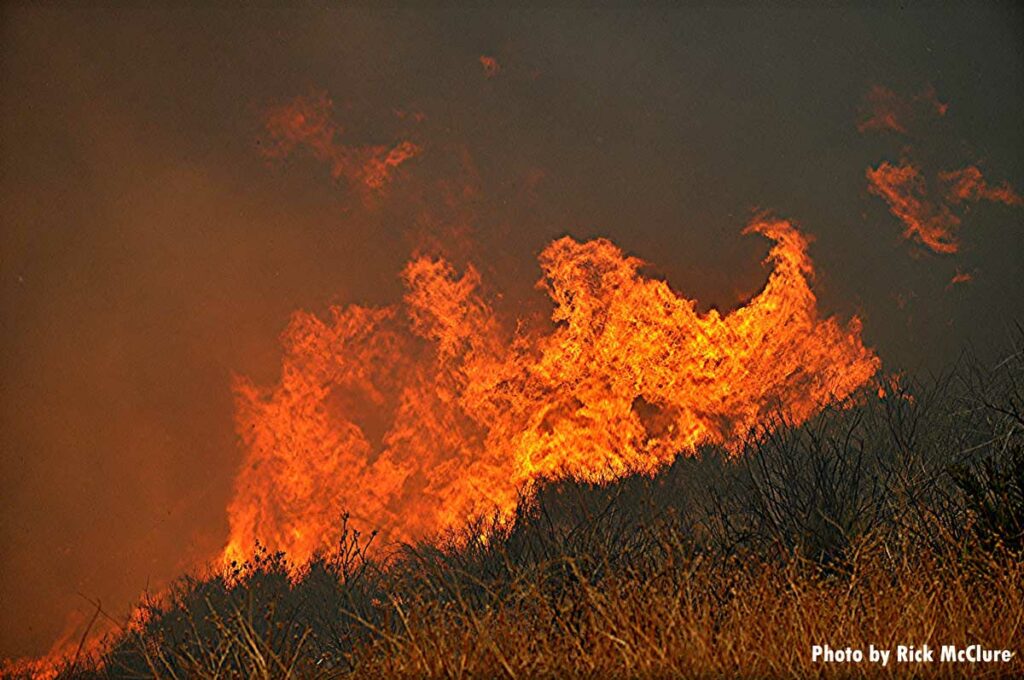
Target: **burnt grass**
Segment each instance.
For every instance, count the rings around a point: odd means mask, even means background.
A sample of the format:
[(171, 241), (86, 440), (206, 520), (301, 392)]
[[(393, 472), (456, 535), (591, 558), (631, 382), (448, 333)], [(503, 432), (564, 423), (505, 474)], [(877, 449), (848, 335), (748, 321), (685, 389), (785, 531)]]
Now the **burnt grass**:
[[(1024, 567), (1024, 333), (1001, 361), (985, 362), (965, 356), (943, 374), (904, 378), (879, 398), (876, 384), (846, 405), (832, 407), (798, 428), (781, 418), (752, 434), (735, 460), (718, 447), (706, 447), (652, 477), (633, 475), (605, 484), (561, 480), (527, 490), (514, 521), (503, 525), (483, 517), (461, 532), (414, 545), (380, 546), (347, 526), (337, 548), (316, 558), (291, 579), (285, 556), (262, 549), (232, 572), (185, 576), (159, 601), (143, 603), (145, 623), (126, 627), (109, 639), (103, 656), (66, 659), (60, 678), (325, 677), (773, 677), (891, 675), (957, 677), (967, 674), (1007, 677), (1024, 674)], [(883, 669), (867, 664), (813, 664), (810, 645), (854, 646), (973, 644), (1016, 651), (1011, 663), (980, 666), (935, 663)]]

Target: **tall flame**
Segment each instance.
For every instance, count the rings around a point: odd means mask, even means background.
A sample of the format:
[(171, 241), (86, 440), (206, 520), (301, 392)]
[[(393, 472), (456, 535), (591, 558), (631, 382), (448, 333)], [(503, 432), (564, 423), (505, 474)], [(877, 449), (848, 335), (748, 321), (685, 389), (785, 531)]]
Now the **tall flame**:
[(744, 306), (723, 316), (716, 309), (700, 315), (694, 301), (678, 296), (663, 282), (645, 278), (637, 271), (642, 264), (605, 239), (581, 243), (566, 237), (551, 243), (540, 256), (544, 287), (554, 304), (553, 329), (506, 331), (482, 294), (480, 275), (471, 265), (460, 275), (447, 261), (422, 257), (411, 260), (402, 274), (407, 290), (402, 303), (384, 308), (334, 307), (326, 320), (298, 311), (283, 336), (284, 354), (280, 384), (266, 389), (238, 379), (236, 426), (247, 453), (229, 509), (230, 533), (225, 559), (241, 559), (260, 541), (301, 562), (337, 540), (340, 516), (346, 511), (361, 526), (381, 529), (389, 539), (415, 540), (456, 526), (477, 514), (513, 511), (520, 487), (540, 478), (574, 477), (601, 481), (631, 471), (652, 472), (705, 441), (730, 446), (771, 411), (782, 408), (796, 423), (807, 419), (828, 402), (846, 397), (878, 371), (879, 359), (862, 342), (857, 317), (845, 324), (819, 317), (806, 238), (787, 221), (757, 219), (746, 229), (775, 241), (767, 259), (774, 267), (762, 292)]

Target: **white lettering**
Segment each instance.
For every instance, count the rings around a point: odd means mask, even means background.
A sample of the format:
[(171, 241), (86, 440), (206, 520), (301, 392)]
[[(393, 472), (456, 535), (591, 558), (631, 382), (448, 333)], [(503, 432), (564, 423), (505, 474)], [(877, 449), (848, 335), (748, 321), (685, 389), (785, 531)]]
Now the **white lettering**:
[(812, 645), (812, 662), (837, 663), (861, 663), (864, 657), (862, 649), (855, 649), (850, 647), (846, 647), (841, 649), (834, 649), (827, 645)]
[(933, 652), (927, 645), (923, 645), (920, 649), (912, 645), (906, 646), (900, 644), (897, 648), (897, 662), (904, 663), (929, 663), (933, 661)]
[(884, 649), (876, 649), (873, 644), (869, 646), (869, 659), (872, 663), (881, 664), (884, 668), (887, 664), (892, 650)]
[(940, 654), (940, 661), (952, 663), (990, 663), (997, 662), (1008, 663), (1016, 653), (1006, 649), (987, 649), (978, 644), (973, 644), (963, 648), (958, 648), (954, 645), (943, 645)]

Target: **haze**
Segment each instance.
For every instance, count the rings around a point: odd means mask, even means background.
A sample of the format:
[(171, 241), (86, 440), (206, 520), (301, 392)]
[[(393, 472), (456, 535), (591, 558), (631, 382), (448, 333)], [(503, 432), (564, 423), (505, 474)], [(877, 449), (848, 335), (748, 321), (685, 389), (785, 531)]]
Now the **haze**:
[[(981, 202), (964, 210), (959, 253), (939, 255), (900, 237), (904, 227), (866, 186), (865, 169), (912, 154), (930, 173), (977, 164), (991, 180), (1024, 190), (1024, 11), (1006, 2), (957, 9), (642, 9), (261, 11), (3, 6), (0, 42), (2, 167), (0, 249), (0, 657), (42, 653), (100, 600), (106, 612), (120, 616), (137, 596), (216, 555), (227, 537), (226, 507), (241, 456), (233, 429), (231, 376), (238, 373), (269, 384), (279, 368), (278, 337), (294, 309), (322, 311), (331, 303), (385, 304), (402, 295), (398, 273), (414, 249), (444, 250), (455, 262), (473, 261), (513, 314), (544, 314), (536, 255), (557, 236), (608, 237), (702, 307), (733, 308), (764, 285), (766, 240), (739, 234), (754, 211), (765, 209), (792, 220), (815, 238), (816, 289), (825, 313), (863, 318), (865, 339), (889, 371), (939, 369), (970, 344), (995, 357), (1024, 317), (1024, 210)], [(412, 135), (424, 152), (401, 166), (383, 192), (369, 197), (306, 153), (268, 160), (263, 116), (269, 107), (318, 91), (334, 100), (333, 118), (352, 144), (388, 144)], [(857, 130), (866, 95), (879, 84), (906, 98), (932, 88), (949, 110), (900, 134)]]

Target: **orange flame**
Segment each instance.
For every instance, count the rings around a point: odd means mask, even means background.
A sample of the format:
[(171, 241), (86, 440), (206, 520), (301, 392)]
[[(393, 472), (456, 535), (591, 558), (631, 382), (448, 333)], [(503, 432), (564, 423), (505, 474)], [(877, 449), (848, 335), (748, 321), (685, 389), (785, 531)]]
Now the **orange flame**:
[(775, 241), (766, 261), (774, 267), (764, 288), (749, 304), (723, 316), (715, 309), (703, 315), (661, 281), (647, 279), (637, 272), (642, 263), (603, 239), (582, 243), (566, 237), (553, 242), (541, 253), (542, 285), (554, 303), (553, 328), (506, 332), (481, 292), (481, 276), (470, 266), (461, 275), (447, 262), (427, 257), (412, 259), (402, 274), (407, 290), (403, 302), (386, 308), (334, 307), (326, 320), (297, 311), (283, 336), (284, 354), (280, 384), (264, 389), (238, 378), (236, 426), (247, 453), (229, 509), (230, 535), (224, 558), (241, 559), (260, 541), (300, 563), (338, 539), (339, 518), (346, 510), (363, 528), (380, 528), (388, 539), (419, 539), (458, 526), (472, 516), (497, 510), (504, 517), (516, 507), (518, 489), (536, 479), (567, 477), (602, 481), (633, 470), (651, 473), (706, 441), (730, 446), (776, 408), (800, 422), (864, 384), (879, 369), (879, 359), (861, 343), (859, 320), (820, 319), (809, 279), (814, 275), (806, 238), (788, 222), (757, 219), (746, 229)]
[(955, 233), (962, 220), (952, 212), (951, 206), (984, 200), (1015, 206), (1024, 205), (1024, 201), (1006, 181), (996, 186), (988, 184), (976, 165), (938, 173), (938, 181), (944, 188), (939, 201), (930, 201), (924, 176), (914, 164), (905, 161), (897, 166), (884, 161), (876, 168), (867, 168), (868, 190), (883, 198), (889, 206), (890, 212), (904, 224), (904, 238), (915, 238), (935, 252), (949, 254), (959, 252), (959, 243)]
[(857, 128), (860, 133), (888, 131), (905, 135), (923, 119), (936, 116), (941, 117), (945, 116), (948, 110), (948, 104), (940, 101), (933, 85), (927, 85), (921, 93), (911, 96), (903, 96), (886, 87), (876, 84), (871, 87), (865, 95), (861, 107), (860, 118), (857, 123)]
[(1024, 201), (1005, 180), (1001, 185), (995, 186), (988, 184), (980, 170), (975, 166), (968, 166), (962, 169), (940, 173), (939, 178), (944, 184), (948, 185), (946, 192), (946, 200), (954, 204), (984, 200), (1001, 203), (1010, 206), (1021, 206)]
[(914, 238), (937, 253), (951, 254), (959, 251), (959, 244), (955, 232), (961, 223), (960, 218), (953, 214), (946, 205), (933, 203), (928, 199), (926, 183), (919, 170), (907, 161), (897, 166), (884, 161), (876, 168), (869, 168), (866, 173), (869, 191), (883, 198), (889, 206), (891, 213), (904, 224), (904, 238)]
[(970, 283), (974, 278), (970, 272), (962, 272), (958, 267), (956, 272), (947, 285), (945, 290), (949, 290), (958, 285)]
[(881, 85), (873, 85), (864, 98), (862, 117), (857, 125), (858, 131), (862, 133), (870, 131), (892, 131), (900, 133), (906, 133), (904, 122), (907, 106), (906, 102), (893, 91)]
[(23, 678), (31, 678), (35, 680), (51, 680), (62, 675), (62, 669), (89, 668), (90, 660), (97, 659), (105, 650), (107, 637), (117, 632), (113, 620), (100, 617), (99, 603), (96, 611), (90, 616), (80, 611), (73, 611), (68, 614), (62, 631), (44, 655), (34, 658), (26, 657), (12, 660), (0, 659), (0, 677)]
[(271, 108), (266, 114), (264, 124), (269, 137), (269, 144), (262, 150), (265, 157), (274, 159), (286, 157), (299, 147), (306, 147), (318, 160), (330, 164), (333, 177), (370, 190), (379, 191), (391, 180), (392, 173), (398, 166), (419, 154), (422, 149), (411, 141), (402, 141), (389, 148), (383, 145), (363, 146), (348, 146), (338, 141), (343, 131), (331, 121), (333, 103), (325, 93), (316, 93), (306, 97), (297, 97), (289, 103)]
[(481, 55), (479, 61), (483, 69), (485, 77), (489, 79), (496, 77), (501, 72), (501, 67), (497, 59), (491, 56)]

